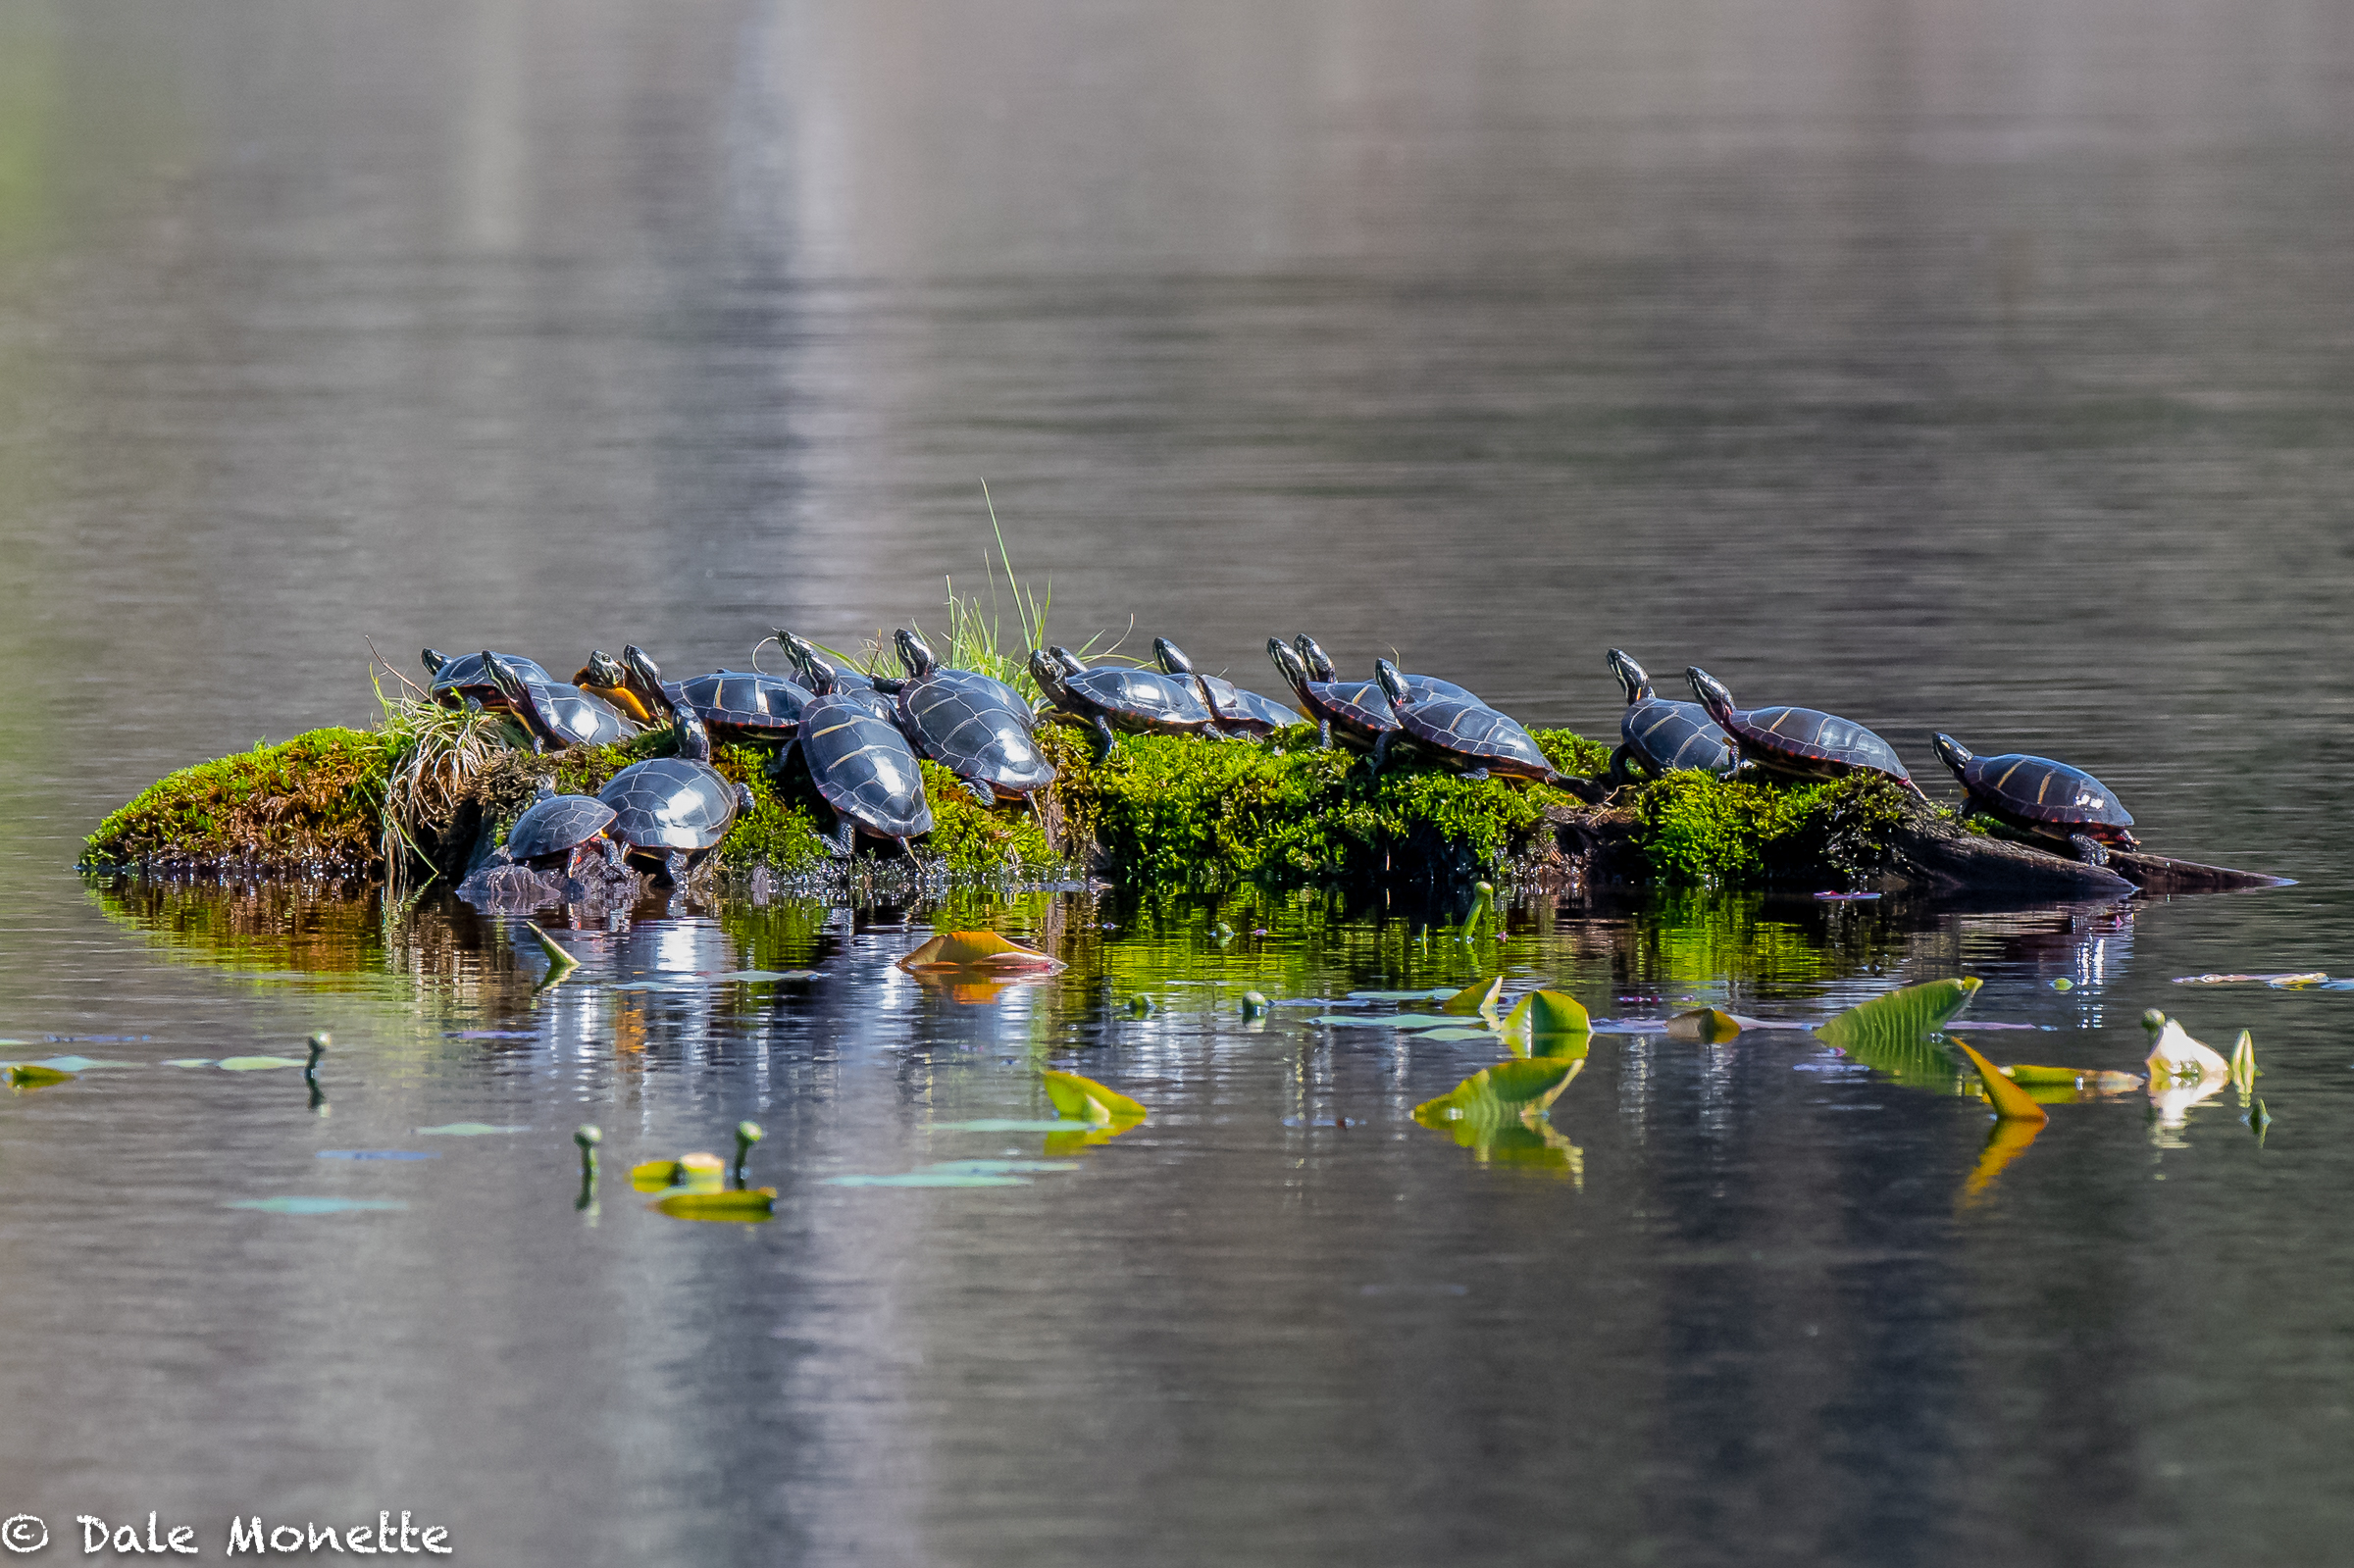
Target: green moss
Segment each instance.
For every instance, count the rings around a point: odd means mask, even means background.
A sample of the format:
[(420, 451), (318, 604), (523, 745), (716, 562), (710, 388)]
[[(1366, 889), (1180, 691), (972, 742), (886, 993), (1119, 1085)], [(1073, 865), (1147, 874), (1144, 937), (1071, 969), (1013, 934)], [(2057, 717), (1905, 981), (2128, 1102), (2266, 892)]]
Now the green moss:
[(316, 871), (365, 871), (379, 863), (380, 813), (390, 761), (389, 745), (381, 733), (330, 728), (181, 770), (161, 780), (104, 820), (85, 843), (84, 865), (99, 867), (148, 864), (268, 862)]
[(1875, 775), (1857, 775), (1833, 783), (1800, 785), (1759, 781), (1724, 781), (1698, 771), (1678, 771), (1621, 792), (1615, 804), (1634, 813), (1642, 828), (1637, 836), (1650, 871), (1663, 882), (1679, 885), (1750, 885), (1785, 876), (1820, 876), (1826, 871), (1853, 878), (1875, 870), (1882, 854), (1876, 835), (1904, 820), (1909, 796), (1902, 786)]
[(1037, 816), (1026, 806), (983, 807), (948, 770), (927, 761), (921, 765), (935, 825), (926, 846), (944, 859), (951, 876), (965, 879), (1046, 875), (1058, 860)]

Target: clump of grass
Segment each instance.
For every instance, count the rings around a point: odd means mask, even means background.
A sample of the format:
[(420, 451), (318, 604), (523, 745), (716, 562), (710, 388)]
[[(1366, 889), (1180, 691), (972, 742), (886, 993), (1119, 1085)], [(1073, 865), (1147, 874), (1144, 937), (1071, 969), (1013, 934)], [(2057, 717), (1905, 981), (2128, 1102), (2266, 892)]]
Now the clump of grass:
[(414, 868), (433, 864), (432, 849), (449, 831), (472, 792), (476, 776), (493, 759), (529, 742), (520, 728), (504, 714), (482, 708), (449, 708), (418, 694), (385, 695), (380, 683), (377, 693), (384, 715), (379, 732), (389, 757), (389, 774), (382, 803), (379, 851), (397, 888)]
[(83, 864), (98, 867), (271, 864), (322, 874), (353, 874), (371, 872), (379, 860), (379, 821), (390, 770), (390, 751), (382, 733), (331, 728), (167, 775), (104, 820), (86, 841)]

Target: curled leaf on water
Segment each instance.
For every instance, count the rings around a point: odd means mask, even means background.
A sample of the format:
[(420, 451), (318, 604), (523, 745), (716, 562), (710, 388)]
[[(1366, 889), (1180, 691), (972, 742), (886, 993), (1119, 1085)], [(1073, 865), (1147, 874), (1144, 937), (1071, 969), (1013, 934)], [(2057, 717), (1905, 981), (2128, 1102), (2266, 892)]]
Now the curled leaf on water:
[(2239, 1034), (2228, 1063), (2228, 1070), (2233, 1081), (2243, 1093), (2252, 1091), (2254, 1080), (2261, 1075), (2256, 1065), (2251, 1033), (2243, 1030)]
[(1953, 1042), (1976, 1071), (1985, 1093), (1999, 1118), (2040, 1124), (2048, 1119), (2048, 1112), (2019, 1085), (1967, 1043), (1958, 1039)]
[(76, 1075), (37, 1064), (12, 1064), (6, 1071), (12, 1087), (20, 1088), (35, 1088), (74, 1081)]
[(2145, 1062), (2154, 1087), (2162, 1081), (2202, 1081), (2210, 1078), (2228, 1080), (2231, 1075), (2230, 1062), (2210, 1047), (2189, 1036), (2179, 1023), (2154, 1008), (2144, 1013), (2142, 1024), (2152, 1037), (2152, 1050)]
[(674, 1187), (695, 1190), (719, 1190), (727, 1168), (718, 1155), (697, 1151), (675, 1159), (644, 1162), (631, 1168), (632, 1185), (641, 1191), (660, 1191)]
[(985, 931), (939, 933), (899, 961), (899, 966), (910, 973), (923, 974), (975, 969), (998, 973), (1052, 973), (1067, 966), (1045, 953), (1014, 944), (997, 933)]
[(1500, 976), (1489, 980), (1476, 982), (1457, 992), (1442, 1003), (1440, 1010), (1444, 1014), (1460, 1016), (1473, 1015), (1483, 1016), (1494, 1022), (1498, 1015), (1498, 1001), (1504, 982)]
[(1089, 1078), (1065, 1071), (1047, 1070), (1042, 1075), (1050, 1101), (1060, 1115), (1092, 1123), (1135, 1123), (1146, 1119), (1150, 1112), (1143, 1104)]
[(579, 967), (578, 960), (535, 922), (527, 919), (522, 924), (547, 958), (547, 966), (534, 987), (535, 992), (541, 991), (561, 983)]
[(1460, 1121), (1499, 1126), (1547, 1110), (1583, 1066), (1583, 1058), (1535, 1058), (1503, 1062), (1469, 1076), (1447, 1094), (1417, 1105), (1413, 1118), (1423, 1126), (1443, 1129)]
[(758, 1223), (771, 1218), (777, 1193), (775, 1189), (765, 1187), (748, 1189), (677, 1192), (659, 1199), (650, 1206), (673, 1218), (699, 1221), (732, 1221), (742, 1223)]
[(2140, 1075), (2099, 1069), (2030, 1064), (2003, 1065), (2001, 1072), (2042, 1103), (2073, 1099), (2081, 1094), (2117, 1094), (2139, 1087), (2144, 1081)]
[(1729, 1013), (1714, 1008), (1700, 1008), (1676, 1015), (1667, 1020), (1665, 1034), (1669, 1038), (1695, 1040), (1705, 1043), (1714, 1043), (1731, 1039), (1742, 1032), (1742, 1024)]
[(1982, 985), (1976, 977), (1960, 977), (1928, 982), (1888, 992), (1839, 1014), (1814, 1031), (1817, 1037), (1857, 1061), (1911, 1085), (1957, 1091), (1964, 1064), (1938, 1037), (1938, 1032), (1964, 1009)]
[(1587, 1010), (1570, 996), (1549, 989), (1540, 989), (1525, 995), (1503, 1024), (1506, 1032), (1514, 1041), (1527, 1040), (1527, 1056), (1584, 1056), (1593, 1024)]

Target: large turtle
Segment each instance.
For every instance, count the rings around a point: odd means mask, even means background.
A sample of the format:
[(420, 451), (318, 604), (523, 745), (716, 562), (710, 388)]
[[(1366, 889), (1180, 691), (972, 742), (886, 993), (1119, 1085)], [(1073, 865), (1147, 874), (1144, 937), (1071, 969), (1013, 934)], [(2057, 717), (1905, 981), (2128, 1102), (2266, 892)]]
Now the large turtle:
[(1687, 677), (1710, 717), (1732, 737), (1742, 757), (1769, 774), (1804, 780), (1832, 780), (1858, 771), (1877, 773), (1899, 782), (1926, 799), (1888, 741), (1858, 723), (1816, 710), (1786, 706), (1749, 710), (1736, 709), (1728, 689), (1700, 667), (1688, 667)]
[(1621, 720), (1622, 744), (1612, 755), (1610, 774), (1614, 783), (1625, 783), (1639, 767), (1655, 776), (1681, 769), (1701, 770), (1724, 778), (1739, 766), (1739, 757), (1728, 735), (1710, 718), (1708, 710), (1699, 704), (1658, 698), (1643, 668), (1620, 648), (1608, 651), (1608, 661), (1625, 690), (1627, 705)]
[(1156, 661), (1166, 675), (1195, 682), (1198, 693), (1211, 711), (1220, 730), (1231, 734), (1261, 735), (1305, 722), (1302, 715), (1287, 706), (1215, 676), (1196, 672), (1182, 650), (1166, 637), (1155, 637), (1153, 645)]
[(1932, 733), (1932, 747), (1963, 786), (1970, 806), (2024, 836), (2067, 844), (2083, 862), (2099, 867), (2108, 864), (2107, 843), (2133, 848), (2139, 842), (2129, 831), (2134, 821), (2101, 782), (2077, 768), (2049, 759), (2013, 753), (1980, 759), (1944, 733)]
[(1383, 734), (1400, 729), (1395, 710), (1377, 682), (1343, 683), (1314, 680), (1301, 654), (1279, 637), (1269, 637), (1268, 655), (1296, 693), (1308, 719), (1318, 724), (1321, 748), (1330, 750), (1336, 738), (1355, 750), (1372, 751)]
[(879, 716), (896, 720), (895, 697), (901, 683), (896, 678), (879, 677), (833, 664), (816, 644), (777, 628), (770, 634), (779, 642), (801, 675), (801, 683), (814, 693), (818, 690), (816, 668), (822, 664), (831, 674), (833, 694), (863, 702)]
[(1037, 746), (1030, 706), (1013, 687), (978, 672), (941, 667), (929, 645), (913, 631), (902, 629), (896, 633), (896, 650), (909, 675), (896, 695), (897, 723), (917, 750), (957, 775), (967, 789), (987, 807), (1003, 799), (1029, 801), (1036, 810), (1036, 792), (1053, 783), (1057, 773)]
[(525, 863), (560, 864), (565, 876), (575, 875), (583, 851), (600, 849), (609, 864), (619, 861), (621, 846), (604, 832), (616, 819), (616, 811), (599, 797), (557, 793), (548, 779), (539, 780), (537, 799), (507, 830), (505, 846), (511, 859)]
[(490, 673), (501, 705), (514, 714), (530, 733), (535, 753), (547, 749), (611, 743), (634, 736), (639, 730), (608, 703), (566, 683), (543, 683), (526, 678), (513, 662), (494, 652), (486, 651), (480, 655), (484, 668)]
[(1106, 756), (1117, 745), (1116, 732), (1135, 733), (1216, 733), (1214, 715), (1191, 683), (1158, 671), (1116, 666), (1090, 667), (1064, 647), (1052, 646), (1031, 652), (1030, 670), (1050, 704), (1077, 719), (1094, 733), (1098, 757)]
[[(1422, 701), (1441, 696), (1480, 704), (1483, 699), (1459, 685), (1437, 678), (1404, 673), (1402, 678), (1412, 700)], [(1295, 645), (1312, 680), (1323, 683), (1344, 684), (1333, 662), (1313, 637), (1302, 632), (1295, 638)]]
[(712, 672), (673, 683), (662, 681), (658, 667), (635, 644), (625, 646), (623, 660), (633, 689), (647, 706), (683, 701), (694, 710), (710, 734), (718, 740), (780, 745), (793, 737), (811, 693), (793, 682), (767, 674), (726, 671)]
[(1465, 778), (1484, 779), (1494, 774), (1539, 781), (1593, 798), (1599, 793), (1588, 781), (1571, 779), (1556, 771), (1523, 726), (1485, 704), (1448, 697), (1414, 700), (1401, 672), (1387, 659), (1376, 659), (1376, 678), (1396, 716), (1400, 727), (1376, 737), (1371, 765), (1377, 773), (1387, 759), (1403, 750), (1422, 755), (1462, 772)]
[[(468, 697), (491, 708), (505, 705), (505, 700), (482, 653), (452, 657), (429, 647), (422, 650), (421, 660), (430, 677), (429, 697), (450, 707), (460, 707)], [(562, 683), (535, 660), (515, 655), (500, 655), (524, 680), (551, 686)]]
[(679, 754), (636, 763), (613, 775), (596, 797), (616, 813), (606, 832), (623, 845), (628, 859), (651, 864), (658, 884), (673, 884), (702, 860), (722, 840), (738, 812), (750, 810), (754, 802), (747, 786), (731, 783), (711, 766), (708, 733), (691, 705), (675, 700), (670, 707)]
[(918, 760), (895, 717), (878, 713), (873, 705), (878, 693), (871, 687), (841, 687), (836, 668), (811, 645), (802, 664), (816, 695), (803, 713), (799, 734), (776, 761), (779, 771), (797, 750), (821, 797), (837, 814), (833, 845), (844, 857), (854, 851), (857, 832), (897, 841), (904, 851), (910, 837), (930, 832), (933, 824)]

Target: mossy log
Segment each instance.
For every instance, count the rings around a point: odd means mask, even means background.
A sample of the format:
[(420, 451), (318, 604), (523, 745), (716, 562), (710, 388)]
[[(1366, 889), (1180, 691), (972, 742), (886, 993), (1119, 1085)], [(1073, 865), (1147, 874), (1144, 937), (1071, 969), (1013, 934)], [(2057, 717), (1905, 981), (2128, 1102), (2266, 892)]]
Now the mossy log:
[[(1982, 834), (1876, 776), (1807, 785), (1681, 773), (1624, 786), (1598, 807), (1550, 786), (1399, 765), (1376, 777), (1360, 755), (1318, 750), (1305, 726), (1258, 741), (1135, 736), (1099, 762), (1077, 731), (1046, 724), (1040, 738), (1061, 776), (1037, 809), (978, 806), (944, 770), (925, 765), (936, 827), (911, 862), (836, 865), (818, 832), (829, 816), (796, 765), (772, 778), (767, 751), (723, 745), (713, 763), (755, 797), (713, 857), (713, 874), (773, 890), (833, 888), (842, 883), (1050, 882), (1083, 876), (1133, 884), (1457, 883), (1478, 877), (1534, 887), (1615, 882), (1660, 885), (1806, 885), (1817, 889), (1903, 888), (2060, 899), (2102, 899), (2275, 881), (2145, 855), (2118, 855), (2110, 873)], [(85, 865), (185, 874), (384, 875), (385, 781), (400, 759), (394, 735), (332, 729), (175, 773), (106, 819), (88, 840)], [(623, 766), (672, 749), (665, 732), (623, 744), (547, 754), (501, 750), (473, 772), (442, 821), (405, 825), (389, 841), (455, 883), (482, 865), (545, 776), (560, 789), (591, 793)], [(1539, 743), (1562, 772), (1591, 777), (1605, 765), (1606, 748), (1565, 731), (1536, 732)]]

